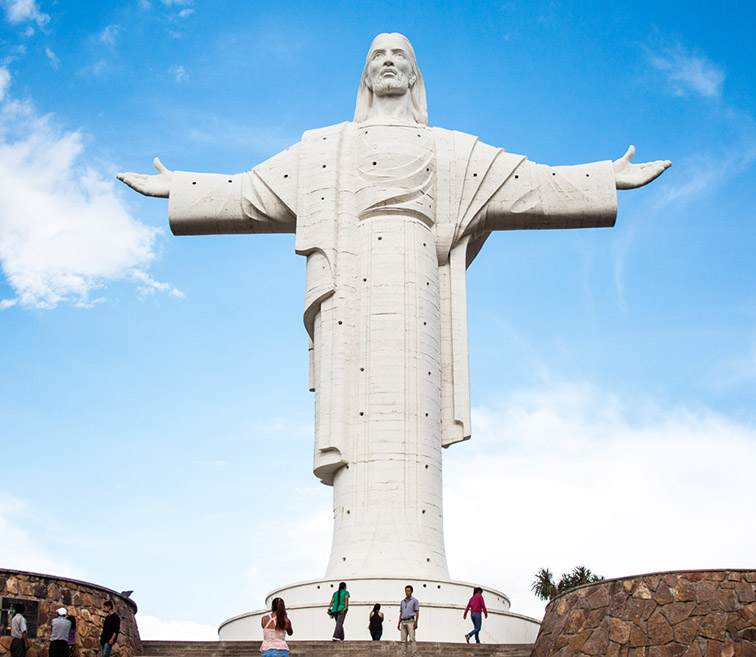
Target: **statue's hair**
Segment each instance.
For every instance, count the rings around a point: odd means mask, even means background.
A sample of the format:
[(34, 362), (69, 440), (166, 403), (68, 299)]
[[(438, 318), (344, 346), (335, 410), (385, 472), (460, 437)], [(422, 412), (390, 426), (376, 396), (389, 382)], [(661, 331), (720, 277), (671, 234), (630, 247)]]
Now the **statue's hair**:
[(397, 33), (384, 33), (378, 35), (373, 41), (369, 50), (359, 87), (354, 118), (355, 123), (367, 120), (373, 104), (374, 93), (367, 85), (368, 66), (370, 62), (370, 56), (378, 39), (388, 36), (399, 38), (403, 43), (404, 48), (408, 54), (415, 80), (410, 89), (410, 97), (413, 117), (418, 124), (427, 125), (428, 121), (427, 102), (423, 79), (419, 69), (413, 47), (405, 35)]

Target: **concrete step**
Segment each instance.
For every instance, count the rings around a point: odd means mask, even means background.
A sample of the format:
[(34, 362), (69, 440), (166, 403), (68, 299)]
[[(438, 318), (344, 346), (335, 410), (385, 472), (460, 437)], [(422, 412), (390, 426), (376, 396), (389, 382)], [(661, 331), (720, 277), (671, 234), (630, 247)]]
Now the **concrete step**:
[[(142, 641), (144, 657), (259, 657), (260, 641)], [(401, 653), (401, 644), (397, 641), (347, 641), (343, 642), (319, 641), (298, 641), (288, 640), (291, 657), (398, 657)], [(418, 657), (530, 657), (533, 648), (533, 644), (478, 644), (429, 642), (419, 641), (417, 645)]]

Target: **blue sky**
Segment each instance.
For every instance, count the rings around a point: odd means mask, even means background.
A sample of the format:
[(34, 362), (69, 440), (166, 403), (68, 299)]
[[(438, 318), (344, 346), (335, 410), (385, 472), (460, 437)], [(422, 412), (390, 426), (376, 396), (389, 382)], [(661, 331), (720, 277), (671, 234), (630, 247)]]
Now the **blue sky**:
[(311, 474), (313, 398), (307, 390), (307, 338), (301, 323), (305, 261), (293, 253), (293, 236), (172, 237), (167, 227), (167, 201), (140, 197), (113, 179), (118, 171), (150, 172), (155, 154), (170, 168), (230, 173), (244, 171), (299, 140), (302, 131), (351, 119), (359, 77), (370, 40), (381, 31), (402, 31), (414, 44), (428, 93), (430, 124), (460, 130), (543, 163), (559, 165), (619, 158), (633, 142), (637, 161), (671, 159), (673, 167), (648, 188), (620, 193), (616, 228), (494, 234), (467, 274), (474, 438), (445, 452), (445, 529), (451, 577), (501, 589), (511, 597), (513, 611), (540, 617), (543, 607), (528, 591), (538, 567), (564, 572), (581, 563), (609, 577), (676, 568), (753, 567), (752, 465), (756, 459), (756, 185), (755, 9), (743, 3), (302, 2), (294, 5), (223, 0), (128, 0), (118, 3), (0, 0), (0, 433), (3, 455), (0, 482), (0, 566), (53, 573), (134, 591), (145, 638), (212, 638), (220, 620), (261, 606), (266, 592), (280, 585), (323, 576), (330, 545), (331, 492)]

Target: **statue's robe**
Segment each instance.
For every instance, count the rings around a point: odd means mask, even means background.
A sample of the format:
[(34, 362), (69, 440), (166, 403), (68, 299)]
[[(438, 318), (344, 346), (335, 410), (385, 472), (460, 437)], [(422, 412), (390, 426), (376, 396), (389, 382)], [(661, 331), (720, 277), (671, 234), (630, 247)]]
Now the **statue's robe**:
[(175, 172), (170, 194), (169, 217), (174, 234), (296, 232), (296, 252), (307, 257), (304, 322), (310, 337), (310, 386), (316, 393), (314, 473), (325, 483), (334, 485), (334, 535), (327, 578), (396, 575), (448, 579), (443, 540), (441, 497), (441, 447), (470, 438), (470, 415), (465, 272), (492, 230), (613, 226), (616, 213), (616, 194), (611, 161), (568, 167), (547, 167), (482, 143), (470, 135), (434, 128), (346, 123), (305, 133), (301, 142), (246, 173), (232, 176)]

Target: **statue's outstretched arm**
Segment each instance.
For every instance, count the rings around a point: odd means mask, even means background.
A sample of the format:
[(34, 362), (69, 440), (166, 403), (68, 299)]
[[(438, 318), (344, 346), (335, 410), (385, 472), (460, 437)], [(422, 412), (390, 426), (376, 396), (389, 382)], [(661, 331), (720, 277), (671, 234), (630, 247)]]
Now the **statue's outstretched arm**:
[(631, 159), (635, 153), (635, 147), (631, 144), (623, 157), (613, 162), (615, 177), (616, 189), (634, 189), (645, 185), (652, 181), (662, 174), (672, 163), (668, 160), (659, 160), (651, 162), (636, 164), (631, 163)]
[[(524, 160), (509, 175), (505, 170), (506, 182), (491, 197), (483, 210), (467, 228), (468, 232), (479, 230), (481, 226), (488, 230), (553, 229), (613, 226), (616, 218), (617, 189), (633, 189), (648, 184), (664, 172), (672, 164), (667, 160), (636, 164), (630, 162), (636, 150), (631, 145), (623, 157), (615, 161), (596, 162), (582, 165), (549, 167)], [(497, 179), (495, 166), (500, 160), (506, 164), (506, 159), (499, 156), (487, 177)]]
[(143, 195), (155, 197), (168, 198), (173, 177), (173, 172), (169, 170), (160, 162), (159, 158), (156, 157), (153, 162), (158, 174), (121, 173), (117, 174), (116, 178)]
[(178, 235), (249, 233), (293, 233), (297, 230), (295, 210), (297, 202), (299, 150), (297, 144), (257, 166), (248, 172), (230, 175), (168, 170), (156, 157), (153, 162), (158, 174), (119, 173), (116, 178), (145, 196), (169, 198), (168, 213), (171, 230)]

